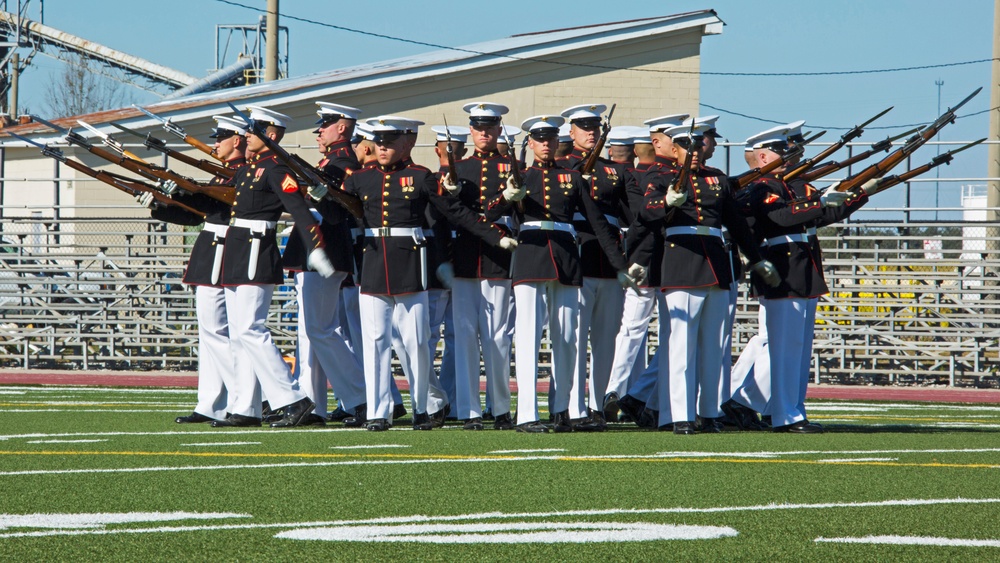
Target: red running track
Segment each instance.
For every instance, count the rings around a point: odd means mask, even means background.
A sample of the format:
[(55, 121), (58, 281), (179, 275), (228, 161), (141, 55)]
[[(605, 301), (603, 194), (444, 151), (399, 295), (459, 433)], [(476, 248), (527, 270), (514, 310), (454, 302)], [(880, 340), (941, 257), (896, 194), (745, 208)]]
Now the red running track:
[[(125, 372), (91, 371), (25, 370), (0, 370), (0, 385), (108, 386), (114, 387), (185, 388), (196, 388), (198, 375), (192, 372)], [(808, 398), (822, 399), (888, 401), (948, 402), (963, 403), (1000, 403), (1000, 390), (988, 389), (950, 388), (943, 386), (925, 387), (851, 386), (811, 385), (808, 390)], [(539, 381), (538, 392), (548, 393), (548, 381)], [(409, 389), (405, 379), (396, 379), (401, 390)], [(516, 392), (516, 384), (512, 381), (512, 390)], [(485, 391), (485, 383), (481, 383), (481, 389)]]

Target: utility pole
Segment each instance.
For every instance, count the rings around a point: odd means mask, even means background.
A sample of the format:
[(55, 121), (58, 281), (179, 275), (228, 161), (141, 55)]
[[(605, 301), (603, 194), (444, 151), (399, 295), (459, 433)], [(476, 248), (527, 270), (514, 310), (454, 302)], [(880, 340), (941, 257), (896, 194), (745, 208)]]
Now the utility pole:
[[(936, 115), (941, 115), (941, 89), (945, 81), (939, 79), (934, 82), (937, 87), (937, 110)], [(939, 188), (939, 181), (935, 181), (935, 221), (937, 221), (939, 217), (940, 201), (939, 197), (940, 193)], [(936, 179), (940, 179), (940, 167), (935, 167)], [(940, 143), (936, 147), (936, 151), (937, 155), (940, 155), (941, 149)], [(936, 137), (936, 142), (940, 142), (940, 133), (939, 131)]]
[[(987, 148), (988, 159), (987, 168), (987, 176), (992, 179), (988, 182), (987, 197), (987, 236), (986, 247), (990, 252), (990, 259), (998, 259), (997, 252), (1000, 247), (1000, 230), (995, 225), (998, 221), (998, 213), (996, 208), (1000, 207), (1000, 149), (1000, 116), (1000, 111), (994, 109), (990, 113), (990, 122), (988, 138), (991, 143)], [(991, 84), (990, 108), (1000, 107), (1000, 0), (994, 0), (994, 22), (991, 71)]]
[(278, 50), (279, 20), (279, 0), (267, 0), (267, 8), (265, 38), (265, 71), (264, 82), (276, 81), (279, 77), (278, 61), (279, 62)]

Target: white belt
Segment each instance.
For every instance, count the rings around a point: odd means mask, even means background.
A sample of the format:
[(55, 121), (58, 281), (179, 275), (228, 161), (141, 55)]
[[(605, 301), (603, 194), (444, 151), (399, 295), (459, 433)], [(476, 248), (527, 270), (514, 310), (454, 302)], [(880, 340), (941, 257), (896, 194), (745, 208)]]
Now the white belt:
[(696, 226), (676, 226), (665, 229), (664, 235), (667, 237), (675, 235), (689, 235), (714, 236), (724, 240), (722, 229), (701, 225)]
[(228, 230), (229, 226), (227, 225), (221, 225), (209, 223), (205, 223), (203, 226), (202, 231), (206, 231), (215, 234), (217, 238), (221, 238), (225, 236)]
[(771, 246), (796, 243), (810, 244), (810, 237), (816, 236), (816, 228), (808, 228), (806, 233), (784, 235), (768, 238), (760, 246)]
[(415, 238), (425, 236), (425, 230), (421, 228), (381, 227), (383, 228), (368, 228), (364, 229), (365, 236), (382, 238), (389, 237), (411, 237)]
[(312, 208), (309, 209), (309, 210), (313, 217), (316, 222), (321, 225), (323, 221), (322, 215), (316, 209)]
[(232, 226), (249, 229), (258, 232), (275, 229), (277, 224), (277, 221), (252, 220), (237, 218), (230, 219), (230, 226)]
[(575, 237), (576, 233), (575, 228), (569, 223), (550, 221), (531, 221), (521, 224), (521, 231), (532, 230), (561, 231), (568, 233)]
[[(614, 216), (610, 215), (604, 215), (605, 219), (612, 225), (617, 228), (621, 228), (618, 218)], [(586, 221), (587, 219), (580, 213), (575, 213), (573, 217), (573, 221)]]
[(358, 228), (352, 228), (351, 230), (351, 234), (352, 238), (356, 238), (361, 237), (364, 233), (364, 229)]

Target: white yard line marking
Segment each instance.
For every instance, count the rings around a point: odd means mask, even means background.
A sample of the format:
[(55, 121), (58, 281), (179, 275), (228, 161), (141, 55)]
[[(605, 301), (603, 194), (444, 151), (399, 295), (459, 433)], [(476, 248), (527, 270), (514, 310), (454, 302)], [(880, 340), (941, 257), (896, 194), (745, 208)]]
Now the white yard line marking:
[(72, 529), (87, 528), (99, 528), (109, 524), (148, 522), (160, 522), (180, 520), (194, 520), (240, 518), (250, 518), (249, 514), (228, 513), (154, 512), (133, 512), (129, 513), (94, 513), (72, 514), (0, 514), (0, 530), (12, 528), (46, 528), (53, 529), (68, 528)]
[(274, 537), (282, 539), (392, 543), (407, 542), (440, 544), (521, 543), (577, 543), (713, 539), (739, 536), (735, 529), (727, 527), (660, 524), (640, 522), (627, 523), (615, 522), (494, 522), (479, 524), (408, 524), (410, 525), (304, 528), (281, 532)]
[(887, 461), (898, 461), (898, 458), (893, 457), (883, 458), (878, 458), (872, 457), (870, 458), (852, 458), (830, 459), (825, 459), (815, 460), (819, 463), (832, 463), (855, 462), (864, 462)]
[(145, 413), (176, 414), (178, 409), (166, 407), (158, 410), (156, 409), (81, 409), (49, 408), (34, 408), (30, 409), (26, 408), (14, 409), (0, 409), (0, 413), (98, 413)]
[(487, 452), (493, 454), (523, 453), (535, 453), (558, 452), (565, 452), (565, 449), (559, 449), (554, 448), (550, 449), (525, 449), (503, 450), (498, 450)]
[(346, 450), (361, 449), (370, 449), (393, 448), (407, 448), (411, 447), (410, 445), (394, 444), (373, 444), (371, 445), (365, 445), (343, 446), (331, 446), (330, 449)]
[(193, 389), (148, 388), (118, 388), (96, 387), (53, 387), (47, 386), (43, 387), (29, 386), (4, 386), (4, 389), (9, 390), (25, 391), (31, 393), (45, 393), (60, 392), (77, 394), (75, 393), (128, 394), (162, 394), (166, 395), (173, 394), (196, 395), (197, 391)]
[(832, 411), (848, 413), (868, 413), (875, 412), (882, 413), (891, 410), (887, 407), (859, 406), (856, 405), (852, 406), (843, 405), (845, 406), (824, 404), (818, 404), (814, 405), (810, 405), (807, 410), (810, 412), (821, 412)]
[(974, 504), (991, 504), (1000, 503), (1000, 498), (973, 499), (957, 498), (938, 499), (905, 499), (863, 502), (804, 504), (772, 504), (745, 506), (690, 508), (683, 507), (640, 509), (601, 509), (530, 513), (502, 513), (498, 512), (476, 513), (448, 516), (433, 516), (421, 515), (354, 520), (257, 524), (228, 524), (201, 526), (185, 526), (136, 529), (44, 531), (0, 534), (0, 538), (58, 536), (154, 533), (170, 533), (196, 531), (303, 528), (354, 525), (404, 524), (411, 523), (477, 521), (496, 519), (557, 518), (585, 516), (664, 514), (691, 514), (730, 513), (769, 510), (820, 510), (844, 508), (856, 508)]
[(817, 538), (813, 541), (820, 543), (844, 543), (890, 545), (937, 546), (980, 547), (1000, 547), (1000, 540), (985, 540), (916, 536), (902, 536), (886, 535), (884, 536), (850, 537), (834, 538)]
[(908, 449), (874, 450), (810, 450), (788, 451), (751, 452), (657, 452), (656, 456), (675, 457), (696, 456), (700, 455), (711, 456), (728, 456), (739, 457), (760, 456), (788, 456), (811, 455), (843, 455), (852, 454), (863, 455), (886, 454), (912, 454), (935, 453), (995, 453), (1000, 452), (1000, 448), (972, 448), (968, 449)]
[(268, 434), (273, 435), (304, 432), (313, 433), (354, 432), (366, 432), (362, 429), (334, 428), (311, 428), (269, 429), (261, 428), (259, 429), (231, 430), (185, 430), (154, 432), (97, 432), (75, 433), (40, 433), (16, 435), (0, 435), (0, 441), (13, 439), (36, 438), (52, 438), (98, 436), (174, 436), (183, 435), (187, 436), (204, 435), (233, 435)]
[(210, 447), (215, 446), (223, 446), (246, 445), (260, 445), (262, 442), (209, 442), (205, 443), (194, 443), (180, 444), (180, 446)]
[(109, 440), (103, 439), (79, 439), (77, 440), (37, 440), (27, 441), (27, 443), (32, 444), (52, 444), (65, 443), (69, 444), (76, 443), (89, 443), (106, 442)]

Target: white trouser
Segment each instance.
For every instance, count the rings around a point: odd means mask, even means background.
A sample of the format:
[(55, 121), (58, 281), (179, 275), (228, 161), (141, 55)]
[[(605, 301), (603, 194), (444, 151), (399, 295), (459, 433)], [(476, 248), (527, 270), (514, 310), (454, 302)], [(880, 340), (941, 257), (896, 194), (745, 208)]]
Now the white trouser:
[(797, 298), (761, 299), (761, 306), (767, 309), (766, 320), (768, 338), (774, 335), (776, 345), (769, 345), (771, 380), (771, 401), (769, 406), (773, 426), (782, 426), (792, 424), (806, 418), (804, 402), (809, 376), (817, 299)]
[[(645, 370), (629, 384), (629, 395), (645, 403), (647, 409), (660, 411), (660, 372), (669, 373), (669, 343), (670, 325), (665, 293), (658, 290), (655, 293), (655, 299), (658, 312), (658, 347)], [(664, 409), (669, 413), (670, 407), (668, 393), (669, 386), (664, 378)], [(669, 423), (669, 415), (664, 415)]]
[(569, 393), (577, 351), (576, 341), (579, 300), (579, 287), (565, 286), (555, 281), (519, 283), (513, 289), (517, 305), (517, 313), (515, 333), (515, 365), (518, 390), (517, 411), (518, 425), (539, 420), (537, 398), (538, 355), (545, 320), (548, 319), (548, 332), (552, 349), (551, 401), (549, 407), (551, 414), (569, 410)]
[(236, 385), (233, 354), (230, 346), (229, 329), (225, 304), (225, 292), (222, 287), (195, 286), (195, 298), (199, 337), (198, 348), (198, 399), (194, 412), (218, 420), (224, 419), (227, 411), (228, 398), (227, 387)]
[[(431, 362), (431, 370), (429, 386), (428, 413), (434, 413), (442, 409), (450, 403), (454, 395), (454, 380), (455, 366), (453, 325), (450, 319), (451, 313), (451, 291), (443, 289), (428, 289), (428, 310), (430, 329), (428, 345)], [(436, 355), (438, 343), (444, 340), (440, 370), (434, 370), (434, 359)], [(444, 330), (442, 337), (442, 326)]]
[[(728, 313), (729, 291), (714, 287), (697, 289), (671, 290), (666, 293), (670, 322), (668, 379), (672, 422), (694, 421), (697, 413), (712, 418), (720, 416), (719, 388), (722, 384), (722, 342)], [(660, 379), (660, 399), (663, 404), (665, 375), (661, 370)], [(666, 424), (661, 409), (660, 424)], [(696, 401), (700, 389), (701, 401)]]
[(266, 396), (272, 409), (276, 410), (306, 397), (293, 378), (265, 323), (273, 292), (274, 285), (239, 285), (225, 288), (226, 311), (229, 322), (237, 385), (235, 401), (231, 399), (230, 410), (233, 414), (261, 418), (261, 393)]
[(452, 411), (460, 420), (481, 417), (480, 388), (480, 354), (481, 350), (487, 385), (492, 403), (492, 413), (496, 416), (510, 412), (510, 342), (507, 332), (511, 280), (492, 280), (455, 278), (452, 288), (452, 307), (455, 329), (456, 387), (456, 411)]
[(732, 370), (731, 378), (733, 391), (732, 398), (739, 403), (760, 413), (769, 414), (768, 405), (771, 398), (771, 382), (770, 363), (766, 317), (766, 309), (760, 305), (758, 312), (758, 334), (752, 337), (744, 348)]
[(391, 355), (394, 349), (409, 379), (412, 405), (416, 414), (427, 413), (428, 382), (431, 370), (428, 344), (429, 332), (427, 293), (422, 291), (416, 293), (394, 296), (360, 294), (359, 299), (362, 323), (365, 379), (366, 383), (368, 418), (391, 420), (394, 403), (391, 394), (392, 381)]
[(654, 306), (656, 302), (655, 295), (658, 291), (652, 288), (641, 288), (638, 292), (630, 287), (625, 292), (620, 328), (615, 340), (615, 352), (606, 393), (616, 392), (620, 398), (628, 393), (628, 383), (638, 363), (645, 368), (645, 358), (638, 358), (651, 320)]
[[(722, 341), (722, 358), (720, 380), (718, 388), (719, 396), (714, 398), (704, 398), (700, 396), (701, 391), (699, 388), (699, 405), (703, 402), (722, 404), (731, 398), (733, 388), (731, 384), (732, 374), (732, 337), (735, 320), (738, 291), (738, 285), (734, 280), (729, 289), (729, 300)], [(699, 412), (698, 415), (707, 416), (703, 413)]]
[[(346, 340), (350, 345), (355, 356), (363, 369), (364, 364), (363, 349), (363, 340), (361, 324), (359, 299), (360, 291), (358, 285), (353, 285), (341, 288), (341, 322), (339, 330), (346, 333)], [(392, 379), (391, 391), (394, 404), (402, 404), (403, 402), (401, 394), (398, 389), (395, 379)]]
[[(578, 356), (572, 381), (569, 409), (571, 419), (587, 417), (587, 384), (589, 380), (589, 405), (596, 410), (600, 411), (607, 388), (615, 353), (615, 338), (621, 322), (624, 299), (624, 293), (620, 283), (615, 279), (609, 279), (584, 277), (580, 291), (580, 311), (578, 325)], [(588, 378), (588, 338), (590, 345), (590, 369)]]
[(315, 272), (297, 272), (295, 278), (300, 319), (304, 321), (304, 333), (299, 332), (299, 339), (308, 341), (308, 354), (300, 350), (312, 368), (311, 380), (300, 382), (307, 394), (317, 405), (315, 411), (318, 415), (325, 417), (327, 413), (327, 380), (335, 394), (349, 412), (365, 402), (364, 372), (340, 328), (339, 303), (340, 287), (347, 274), (339, 271), (327, 278)]

